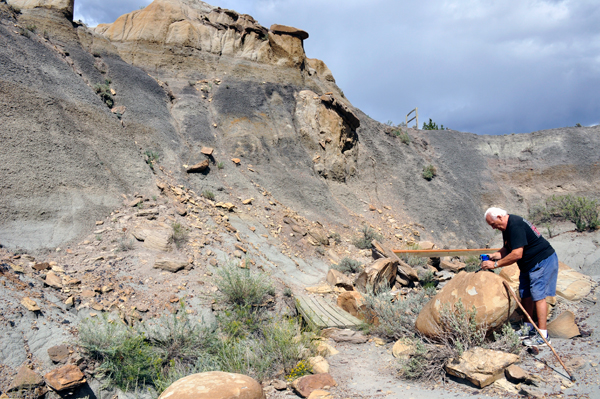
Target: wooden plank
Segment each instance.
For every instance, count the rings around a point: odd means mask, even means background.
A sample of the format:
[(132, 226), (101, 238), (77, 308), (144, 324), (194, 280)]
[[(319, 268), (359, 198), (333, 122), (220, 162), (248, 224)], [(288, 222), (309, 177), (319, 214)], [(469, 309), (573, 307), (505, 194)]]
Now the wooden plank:
[(432, 257), (455, 256), (465, 256), (487, 254), (498, 252), (501, 248), (484, 248), (482, 249), (443, 249), (421, 250), (391, 250), (396, 254), (405, 254), (418, 257)]
[(355, 325), (357, 326), (362, 324), (362, 321), (352, 315), (344, 310), (340, 308), (336, 305), (332, 305), (324, 302), (326, 301), (322, 298), (317, 298), (317, 301), (324, 305), (328, 307), (329, 311), (335, 314), (336, 318), (340, 320), (342, 325), (346, 326)]
[(313, 302), (316, 308), (329, 319), (332, 327), (344, 327), (346, 324), (333, 310), (331, 306), (325, 303), (322, 298), (313, 298)]
[(318, 328), (338, 327), (343, 328), (360, 326), (363, 322), (341, 309), (332, 305), (322, 298), (318, 297), (296, 296), (296, 306), (299, 312), (309, 324)]

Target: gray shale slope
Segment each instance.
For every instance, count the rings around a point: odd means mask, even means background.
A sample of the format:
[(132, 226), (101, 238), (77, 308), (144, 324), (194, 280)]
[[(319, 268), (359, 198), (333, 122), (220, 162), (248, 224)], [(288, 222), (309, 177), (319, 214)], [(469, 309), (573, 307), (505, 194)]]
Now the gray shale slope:
[[(366, 204), (388, 209), (395, 220), (422, 224), (425, 237), (451, 245), (482, 246), (495, 239), (481, 218), (482, 210), (494, 203), (525, 214), (530, 206), (551, 193), (571, 193), (596, 196), (600, 170), (600, 127), (562, 128), (520, 135), (481, 136), (453, 131), (424, 131), (408, 129), (412, 143), (403, 145), (390, 128), (371, 119), (347, 102), (324, 63), (306, 58), (299, 37), (274, 34), (254, 22), (252, 29), (262, 29), (272, 58), (259, 59), (165, 43), (110, 36), (105, 27), (94, 31), (72, 22), (57, 10), (36, 8), (16, 14), (0, 2), (0, 107), (0, 156), (1, 161), (0, 243), (10, 248), (37, 249), (55, 247), (79, 237), (122, 201), (121, 195), (139, 192), (149, 196), (156, 191), (152, 170), (145, 164), (144, 151), (158, 151), (161, 165), (184, 185), (198, 192), (228, 188), (241, 197), (259, 195), (257, 183), (282, 203), (310, 218), (351, 225), (379, 217), (362, 212)], [(233, 157), (243, 160), (241, 166), (219, 174), (214, 162), (209, 173), (187, 175), (182, 166), (202, 161), (201, 147), (214, 147), (213, 161), (229, 163)], [(121, 119), (106, 106), (92, 87), (109, 79), (116, 106), (125, 106)], [(436, 167), (438, 175), (430, 182), (422, 178), (422, 168), (430, 163)], [(297, 40), (287, 50), (277, 45), (282, 37)], [(21, 34), (18, 29), (35, 24), (37, 33)], [(220, 17), (237, 13), (212, 9)], [(234, 29), (220, 23), (216, 32)], [(172, 5), (187, 3), (162, 0)]]

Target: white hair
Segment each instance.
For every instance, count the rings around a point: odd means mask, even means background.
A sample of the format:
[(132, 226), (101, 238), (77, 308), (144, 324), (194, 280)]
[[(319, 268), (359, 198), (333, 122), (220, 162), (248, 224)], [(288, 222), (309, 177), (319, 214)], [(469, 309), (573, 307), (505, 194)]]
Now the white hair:
[(486, 210), (484, 217), (486, 220), (488, 215), (491, 215), (492, 219), (496, 219), (497, 217), (502, 216), (502, 217), (507, 215), (507, 211), (504, 210), (500, 208), (495, 207), (491, 207)]

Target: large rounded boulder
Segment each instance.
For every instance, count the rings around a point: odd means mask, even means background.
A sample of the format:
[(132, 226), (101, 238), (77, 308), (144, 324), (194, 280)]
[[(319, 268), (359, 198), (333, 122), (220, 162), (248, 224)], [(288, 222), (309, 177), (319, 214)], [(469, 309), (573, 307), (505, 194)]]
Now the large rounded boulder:
[(493, 330), (504, 324), (515, 309), (517, 304), (507, 291), (503, 284), (503, 279), (494, 273), (482, 271), (476, 273), (461, 272), (445, 285), (442, 290), (438, 293), (424, 306), (416, 320), (416, 328), (423, 335), (434, 338), (444, 331), (440, 319), (440, 313), (446, 308), (450, 311), (460, 300), (464, 306), (465, 310), (470, 311), (475, 307), (476, 311), (476, 324), (487, 326), (488, 331)]
[(265, 399), (264, 393), (260, 384), (255, 380), (250, 377), (239, 374), (216, 371), (195, 374), (179, 379), (166, 389), (158, 399), (261, 399)]

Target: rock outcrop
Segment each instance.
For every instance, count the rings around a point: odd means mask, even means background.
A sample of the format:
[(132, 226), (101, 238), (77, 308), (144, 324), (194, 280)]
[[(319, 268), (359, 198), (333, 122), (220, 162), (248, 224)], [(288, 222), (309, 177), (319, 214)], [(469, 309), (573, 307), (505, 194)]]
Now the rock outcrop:
[(449, 362), (445, 368), (449, 374), (460, 378), (466, 379), (478, 387), (482, 388), (492, 383), (498, 379), (504, 377), (504, 369), (520, 360), (518, 355), (492, 350), (477, 347), (469, 350), (464, 353), (457, 362)]
[(22, 10), (32, 10), (40, 8), (54, 10), (58, 11), (64, 14), (66, 18), (73, 20), (74, 0), (7, 0), (8, 4)]
[(273, 25), (270, 30), (257, 23), (251, 16), (233, 11), (219, 8), (197, 0), (156, 0), (144, 8), (121, 16), (113, 24), (100, 24), (95, 28), (95, 32), (102, 35), (119, 48), (119, 52), (124, 59), (131, 60), (136, 57), (136, 50), (127, 45), (144, 43), (181, 48), (191, 48), (219, 56), (232, 56), (259, 62), (294, 67), (300, 67), (304, 65), (306, 57), (304, 53), (303, 40), (308, 39), (308, 34), (301, 30), (280, 25)]
[(440, 316), (442, 311), (453, 311), (457, 302), (461, 301), (465, 311), (469, 312), (474, 308), (476, 312), (476, 322), (490, 330), (496, 329), (506, 322), (517, 306), (514, 300), (510, 297), (502, 283), (503, 279), (494, 273), (488, 272), (468, 273), (463, 271), (453, 278), (423, 307), (416, 320), (416, 327), (424, 336), (435, 337), (444, 331)]

